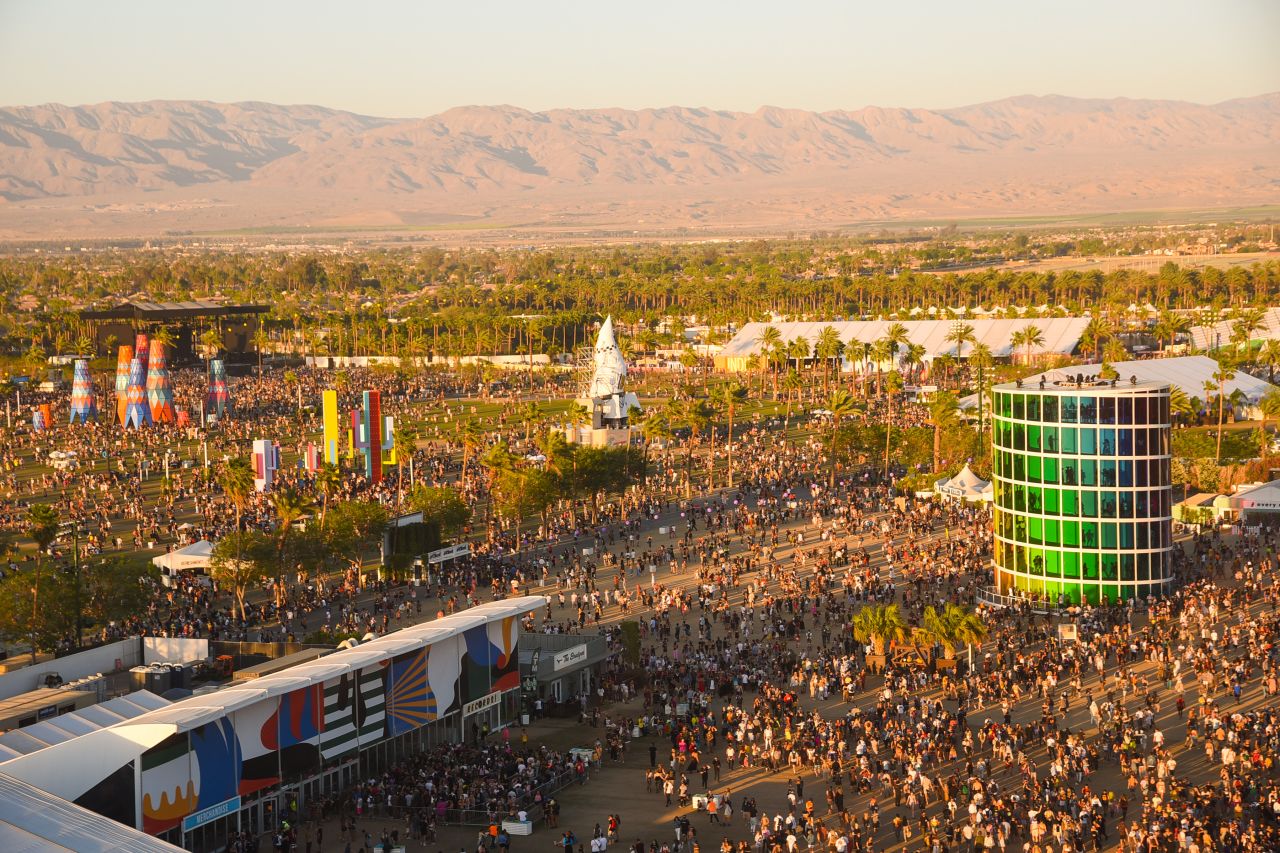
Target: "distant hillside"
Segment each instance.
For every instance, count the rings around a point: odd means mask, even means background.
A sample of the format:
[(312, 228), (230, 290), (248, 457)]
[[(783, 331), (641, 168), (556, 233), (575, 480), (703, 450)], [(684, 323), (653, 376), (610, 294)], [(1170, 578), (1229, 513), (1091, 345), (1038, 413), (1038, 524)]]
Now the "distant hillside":
[(652, 229), (676, 226), (803, 226), (864, 220), (1280, 202), (1280, 93), (1205, 106), (1181, 102), (1024, 96), (948, 110), (870, 108), (822, 113), (767, 107), (750, 114), (678, 107), (647, 110), (555, 110), (536, 113), (512, 107), (463, 107), (423, 119), (381, 119), (318, 107), (188, 102), (109, 103), (80, 107), (52, 105), (0, 109), (0, 199), (0, 230), (32, 228), (145, 231), (149, 228), (355, 225), (388, 226), (467, 220), (495, 223), (591, 224)]

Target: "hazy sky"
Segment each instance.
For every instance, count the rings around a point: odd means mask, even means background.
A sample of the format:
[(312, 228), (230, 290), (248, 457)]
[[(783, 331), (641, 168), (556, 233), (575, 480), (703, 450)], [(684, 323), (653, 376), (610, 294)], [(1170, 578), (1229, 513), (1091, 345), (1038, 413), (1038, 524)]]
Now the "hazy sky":
[(835, 0), (637, 1), (386, 0), (215, 0), (0, 0), (0, 105), (193, 98), (323, 104), (375, 115), (421, 116), (459, 105), (508, 103), (529, 108), (684, 105), (751, 111), (764, 104), (813, 109), (852, 109), (872, 104), (943, 108), (1024, 93), (1165, 98), (1210, 102), (1280, 90), (1280, 0), (968, 0)]

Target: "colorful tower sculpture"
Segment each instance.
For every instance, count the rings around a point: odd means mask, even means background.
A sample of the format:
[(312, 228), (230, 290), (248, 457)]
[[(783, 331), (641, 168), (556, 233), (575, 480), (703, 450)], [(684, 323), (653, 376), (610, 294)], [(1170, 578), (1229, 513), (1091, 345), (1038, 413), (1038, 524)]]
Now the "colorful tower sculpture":
[(274, 479), (274, 475), (280, 464), (280, 448), (279, 444), (268, 439), (260, 439), (253, 442), (252, 462), (255, 474), (255, 489), (260, 492), (270, 489)]
[(339, 464), (339, 458), (341, 438), (337, 394), (336, 390), (326, 390), (322, 394), (323, 440), (323, 457), (327, 463), (335, 466)]
[(70, 403), (70, 423), (80, 422), (84, 423), (91, 419), (96, 419), (98, 414), (93, 384), (89, 371), (88, 360), (81, 359), (74, 361), (74, 369)]
[(304, 450), (301, 466), (308, 472), (313, 472), (319, 470), (322, 464), (322, 456), (319, 447), (313, 442), (308, 442)]
[(380, 391), (364, 391), (362, 408), (351, 413), (351, 448), (364, 456), (366, 477), (373, 483), (381, 482), (383, 464), (394, 464), (394, 418), (382, 416), (380, 406)]
[(225, 363), (220, 359), (214, 359), (209, 362), (209, 370), (210, 374), (207, 403), (207, 411), (221, 419), (230, 406), (229, 388), (227, 383)]
[(121, 425), (125, 426), (131, 363), (133, 358), (133, 347), (129, 345), (121, 345), (119, 349), (115, 380), (116, 408), (117, 417)]
[(45, 415), (44, 406), (33, 407), (32, 416), (32, 427), (35, 432), (42, 432), (48, 428), (49, 424)]
[(151, 414), (146, 395), (145, 385), (146, 379), (146, 369), (140, 358), (136, 356), (132, 359), (130, 366), (130, 378), (127, 393), (127, 402), (124, 426), (137, 429), (152, 423)]
[(135, 335), (134, 356), (140, 359), (145, 367), (149, 364), (149, 339), (147, 335), (142, 333)]
[(175, 419), (173, 386), (167, 370), (167, 363), (164, 344), (153, 341), (150, 346), (146, 386), (147, 400), (153, 423), (174, 423)]

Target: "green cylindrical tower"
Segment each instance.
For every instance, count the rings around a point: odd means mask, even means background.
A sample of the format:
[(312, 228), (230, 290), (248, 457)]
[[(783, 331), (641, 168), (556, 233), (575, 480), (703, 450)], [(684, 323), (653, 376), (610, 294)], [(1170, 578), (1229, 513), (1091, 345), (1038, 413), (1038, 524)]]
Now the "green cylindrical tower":
[(993, 387), (993, 470), (995, 591), (1002, 596), (1032, 596), (1053, 606), (1069, 602), (1109, 603), (1164, 593), (1172, 580), (1172, 557), (1169, 385), (1160, 382), (1108, 381), (1076, 375), (1041, 384), (1004, 384)]

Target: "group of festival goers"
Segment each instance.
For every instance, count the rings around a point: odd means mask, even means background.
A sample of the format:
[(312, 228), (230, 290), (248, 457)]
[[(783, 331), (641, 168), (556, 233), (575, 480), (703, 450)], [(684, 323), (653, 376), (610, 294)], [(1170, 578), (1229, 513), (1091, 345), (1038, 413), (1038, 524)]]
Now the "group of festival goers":
[[(433, 850), (436, 829), (479, 811), (488, 827), (521, 813), (548, 826), (554, 842), (483, 832), (476, 843), (487, 848), (556, 843), (569, 853), (627, 843), (635, 853), (796, 853), (801, 850), (1024, 851), (1280, 851), (1280, 669), (1276, 537), (1269, 529), (1183, 536), (1175, 548), (1177, 583), (1162, 598), (1047, 614), (1031, 600), (1001, 610), (983, 606), (976, 594), (989, 581), (990, 521), (986, 509), (901, 495), (877, 468), (841, 474), (830, 487), (825, 447), (816, 439), (787, 443), (778, 417), (741, 425), (733, 438), (739, 474), (733, 488), (698, 493), (686, 480), (689, 435), (651, 451), (648, 478), (624, 497), (590, 507), (558, 508), (533, 531), (495, 533), (475, 543), (472, 556), (430, 569), (420, 585), (304, 575), (281, 596), (255, 598), (243, 620), (225, 596), (199, 583), (180, 584), (113, 631), (236, 639), (286, 639), (314, 630), (381, 633), (510, 593), (545, 594), (549, 602), (528, 627), (547, 633), (605, 633), (614, 655), (597, 694), (565, 697), (598, 742), (595, 759), (608, 766), (645, 753), (646, 812), (669, 822), (660, 834), (652, 821), (622, 828), (615, 814), (594, 832), (562, 825), (546, 784), (559, 775), (586, 777), (584, 762), (505, 731), (429, 748), (330, 802), (341, 832), (313, 836), (307, 815), (285, 815), (275, 839), (280, 849), (387, 850), (402, 838)], [(28, 502), (53, 500), (64, 513), (95, 525), (94, 547), (109, 550), (174, 542), (180, 521), (213, 538), (231, 524), (226, 497), (179, 466), (158, 506), (148, 500), (134, 472), (141, 465), (156, 477), (167, 447), (161, 434), (88, 428), (18, 436), (3, 448), (4, 525), (16, 528)], [(990, 631), (985, 641), (943, 662), (941, 647), (907, 632), (881, 662), (851, 631), (851, 618), (863, 607), (891, 603), (915, 626), (928, 606), (977, 606)], [(444, 375), (403, 379), (383, 395), (388, 412), (433, 399), (445, 407), (414, 452), (418, 482), (460, 484), (462, 444), (450, 419), (464, 411), (460, 383)], [(254, 378), (255, 419), (210, 435), (218, 458), (269, 425), (294, 423), (296, 388)], [(86, 458), (110, 452), (109, 463), (86, 472), (19, 478), (20, 462), (72, 441)], [(380, 486), (349, 476), (340, 497), (396, 502), (401, 471), (390, 471)], [(490, 439), (529, 452), (514, 390)], [(270, 503), (258, 496), (245, 512), (246, 524), (270, 528)], [(640, 637), (638, 662), (625, 655), (621, 621), (635, 621)], [(484, 477), (465, 481), (469, 501), (484, 497)], [(324, 375), (301, 370), (307, 393), (323, 387)], [(284, 476), (308, 488), (306, 471)]]

